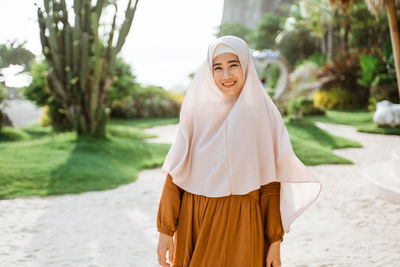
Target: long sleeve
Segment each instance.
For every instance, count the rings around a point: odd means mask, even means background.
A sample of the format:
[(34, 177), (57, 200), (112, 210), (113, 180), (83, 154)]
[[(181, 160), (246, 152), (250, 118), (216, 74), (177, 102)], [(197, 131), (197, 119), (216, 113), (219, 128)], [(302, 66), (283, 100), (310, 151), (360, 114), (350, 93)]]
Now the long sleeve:
[(159, 232), (172, 236), (176, 230), (177, 225), (180, 211), (181, 204), (181, 200), (184, 192), (185, 191), (172, 182), (172, 178), (168, 173), (167, 177), (166, 177), (159, 204), (159, 207), (157, 215), (157, 228)]
[(263, 219), (263, 223), (265, 232), (265, 241), (270, 244), (278, 240), (283, 241), (284, 232), (281, 220), (280, 207), (280, 182), (272, 182), (265, 185), (261, 186), (260, 191), (260, 202)]

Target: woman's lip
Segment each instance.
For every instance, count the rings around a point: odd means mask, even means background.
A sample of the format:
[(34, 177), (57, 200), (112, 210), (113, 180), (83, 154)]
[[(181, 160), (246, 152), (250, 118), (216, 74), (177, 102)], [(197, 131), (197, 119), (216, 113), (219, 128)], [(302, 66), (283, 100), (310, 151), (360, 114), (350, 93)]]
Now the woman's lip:
[(231, 85), (223, 85), (224, 87), (229, 88), (235, 85), (236, 83), (236, 81), (233, 81), (235, 82)]

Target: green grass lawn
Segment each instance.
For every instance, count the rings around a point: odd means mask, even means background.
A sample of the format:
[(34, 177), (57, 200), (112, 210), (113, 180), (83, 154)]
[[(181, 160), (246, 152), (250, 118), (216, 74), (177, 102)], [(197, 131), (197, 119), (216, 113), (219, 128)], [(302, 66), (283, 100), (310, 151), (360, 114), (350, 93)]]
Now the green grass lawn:
[(134, 181), (137, 177), (138, 170), (161, 166), (171, 144), (161, 144), (147, 143), (143, 139), (155, 136), (143, 133), (142, 128), (179, 122), (179, 118), (167, 118), (165, 119), (142, 119), (126, 121), (118, 120), (112, 120), (107, 127), (108, 135), (108, 140), (100, 140), (87, 137), (78, 137), (74, 132), (60, 133), (53, 133), (50, 127), (43, 127), (36, 125), (22, 129), (7, 128), (3, 129), (0, 144), (0, 199), (4, 199), (35, 195), (42, 196), (110, 189)]
[(313, 122), (304, 120), (297, 120), (285, 118), (284, 120), (289, 133), (292, 145), (296, 155), (306, 165), (333, 164), (352, 164), (352, 161), (336, 155), (332, 153), (332, 149), (351, 147), (357, 148), (362, 147), (358, 142), (349, 140), (341, 137), (335, 136), (317, 127)]
[[(85, 137), (78, 137), (74, 132), (58, 133), (52, 132), (50, 127), (43, 127), (36, 125), (21, 129), (4, 128), (0, 137), (0, 199), (7, 199), (34, 195), (43, 196), (111, 189), (135, 181), (140, 170), (153, 167), (161, 166), (171, 144), (160, 144), (148, 143), (143, 139), (154, 136), (143, 132), (143, 128), (174, 123), (178, 123), (178, 118), (166, 119), (113, 120), (107, 125), (108, 140), (102, 140)], [(332, 153), (332, 148), (351, 147), (360, 147), (359, 143), (331, 135), (315, 126), (313, 122), (302, 120), (285, 120), (296, 155), (307, 165), (327, 164), (351, 164), (352, 162)]]
[(374, 123), (372, 119), (374, 112), (372, 112), (361, 110), (356, 111), (346, 110), (327, 110), (326, 115), (310, 116), (306, 116), (305, 119), (309, 121), (316, 121), (329, 123), (349, 125), (355, 126), (358, 131), (362, 132), (383, 134), (400, 135), (400, 127), (395, 128), (389, 127), (378, 127), (378, 125)]

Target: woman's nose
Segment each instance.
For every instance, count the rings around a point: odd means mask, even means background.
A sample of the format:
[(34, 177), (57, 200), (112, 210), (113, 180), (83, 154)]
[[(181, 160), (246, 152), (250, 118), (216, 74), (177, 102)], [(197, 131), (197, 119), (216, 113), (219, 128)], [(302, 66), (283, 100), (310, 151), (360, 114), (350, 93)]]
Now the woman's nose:
[(229, 69), (224, 69), (223, 75), (224, 79), (226, 77), (230, 77), (231, 75), (231, 71), (230, 73)]

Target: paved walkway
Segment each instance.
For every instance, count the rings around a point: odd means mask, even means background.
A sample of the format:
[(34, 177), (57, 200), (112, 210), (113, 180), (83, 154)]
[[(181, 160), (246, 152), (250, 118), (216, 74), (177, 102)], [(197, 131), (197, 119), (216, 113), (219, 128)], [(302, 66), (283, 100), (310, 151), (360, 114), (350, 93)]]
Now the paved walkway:
[[(120, 267), (131, 266), (146, 267), (157, 266), (155, 253), (158, 236), (155, 227), (157, 207), (164, 179), (160, 172), (160, 168), (141, 171), (136, 182), (112, 190), (42, 198), (36, 197), (0, 201), (0, 266), (105, 266)], [(359, 141), (364, 147), (335, 150), (335, 153), (354, 161), (355, 165), (322, 165), (309, 167), (323, 185), (319, 199), (294, 223), (290, 233), (285, 236), (281, 246), (282, 263), (284, 267), (343, 266), (396, 266), (400, 261), (399, 245), (400, 241), (400, 205), (383, 200), (370, 193), (366, 187), (362, 172), (365, 167), (374, 162), (390, 158), (390, 149), (396, 146), (400, 148), (400, 137), (361, 133), (356, 132), (352, 126), (333, 125), (318, 123), (320, 127), (334, 134)], [(158, 133), (161, 137), (158, 141), (172, 143), (175, 138), (177, 127), (172, 125), (155, 127), (147, 131)]]
[(7, 106), (5, 109), (6, 114), (7, 114), (12, 122), (14, 127), (25, 127), (39, 122), (42, 111), (37, 107), (30, 101), (23, 99), (6, 99)]

